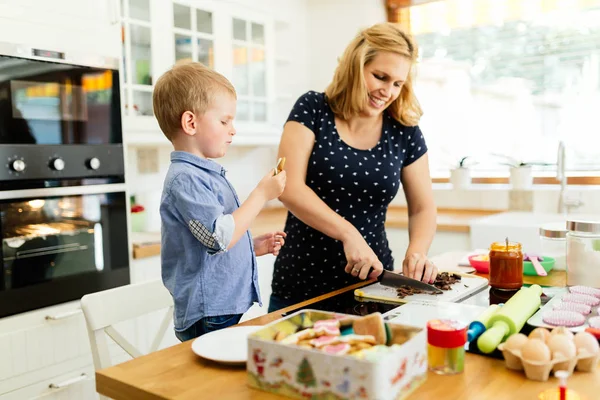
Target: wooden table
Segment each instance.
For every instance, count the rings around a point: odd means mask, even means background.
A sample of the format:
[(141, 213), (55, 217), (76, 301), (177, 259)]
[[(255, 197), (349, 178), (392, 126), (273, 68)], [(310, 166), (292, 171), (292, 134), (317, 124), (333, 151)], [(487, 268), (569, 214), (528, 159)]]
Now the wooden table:
[[(199, 358), (191, 350), (191, 340), (130, 361), (96, 372), (96, 386), (99, 393), (118, 400), (165, 399), (232, 399), (239, 400), (250, 399), (257, 400), (282, 399), (283, 397), (249, 388), (246, 384), (246, 372), (244, 367), (230, 367)], [(547, 382), (535, 382), (526, 379), (523, 373), (511, 371), (505, 368), (504, 361), (467, 353), (465, 372), (454, 376), (440, 376), (429, 372), (426, 382), (411, 395), (409, 399), (459, 399), (464, 400), (511, 399), (537, 399), (538, 393), (546, 389), (557, 386), (557, 379), (551, 379)], [(576, 390), (588, 400), (600, 399), (600, 367), (593, 373), (576, 373), (569, 378), (569, 388)], [(240, 325), (263, 325), (280, 318), (282, 313), (291, 311), (370, 283), (366, 282), (351, 286), (246, 322)]]

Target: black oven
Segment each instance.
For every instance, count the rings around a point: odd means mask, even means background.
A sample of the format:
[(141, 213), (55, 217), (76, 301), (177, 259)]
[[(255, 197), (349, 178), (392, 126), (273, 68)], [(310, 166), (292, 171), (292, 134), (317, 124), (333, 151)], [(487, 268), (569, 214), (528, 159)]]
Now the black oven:
[(129, 283), (129, 251), (127, 231), (127, 201), (121, 120), (118, 60), (104, 57), (93, 57), (19, 45), (0, 43), (0, 232), (2, 236), (2, 268), (0, 272), (0, 317), (78, 299), (85, 294)]

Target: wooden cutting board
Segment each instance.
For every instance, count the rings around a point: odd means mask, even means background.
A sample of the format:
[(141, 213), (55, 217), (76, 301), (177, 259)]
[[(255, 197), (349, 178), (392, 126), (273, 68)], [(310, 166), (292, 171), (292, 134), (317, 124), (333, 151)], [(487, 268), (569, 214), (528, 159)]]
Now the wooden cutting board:
[(488, 284), (488, 279), (473, 275), (456, 273), (462, 277), (461, 281), (451, 285), (452, 289), (438, 295), (426, 294), (418, 294), (407, 296), (403, 298), (398, 298), (396, 294), (396, 289), (389, 287), (377, 283), (354, 290), (355, 296), (368, 301), (369, 300), (382, 301), (401, 304), (415, 300), (430, 301), (458, 302), (485, 288)]

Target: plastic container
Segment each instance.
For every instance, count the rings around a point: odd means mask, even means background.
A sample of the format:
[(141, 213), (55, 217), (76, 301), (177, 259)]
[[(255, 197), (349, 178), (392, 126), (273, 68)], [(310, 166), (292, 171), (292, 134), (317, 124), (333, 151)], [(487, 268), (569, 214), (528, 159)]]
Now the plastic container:
[(566, 254), (567, 244), (566, 239), (567, 231), (562, 223), (559, 225), (555, 224), (541, 226), (539, 230), (541, 249), (541, 255), (544, 257), (551, 257), (555, 259), (554, 270), (566, 270)]
[(432, 320), (427, 322), (428, 360), (429, 368), (432, 372), (443, 375), (457, 374), (464, 372), (465, 345), (467, 338), (467, 326), (463, 323), (452, 320)]
[(568, 220), (567, 223), (567, 233), (566, 237), (567, 245), (567, 286), (582, 285), (600, 288), (600, 221), (591, 222)]
[(517, 290), (521, 288), (523, 284), (523, 256), (521, 243), (507, 241), (503, 242), (494, 242), (490, 247), (490, 251), (489, 256), (490, 260), (489, 273), (489, 285), (494, 288), (504, 290)]

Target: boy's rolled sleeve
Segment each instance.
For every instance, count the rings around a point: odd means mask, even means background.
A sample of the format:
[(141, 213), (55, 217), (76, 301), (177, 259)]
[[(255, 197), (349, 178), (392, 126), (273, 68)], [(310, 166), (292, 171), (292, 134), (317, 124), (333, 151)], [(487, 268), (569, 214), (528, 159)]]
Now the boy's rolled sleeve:
[(207, 251), (210, 255), (222, 253), (226, 251), (233, 235), (235, 224), (232, 214), (223, 214), (224, 208), (219, 201), (215, 193), (213, 192), (198, 179), (192, 179), (188, 176), (179, 176), (176, 183), (172, 188), (171, 195), (174, 200), (173, 205), (184, 220), (190, 231), (198, 241), (208, 249)]

